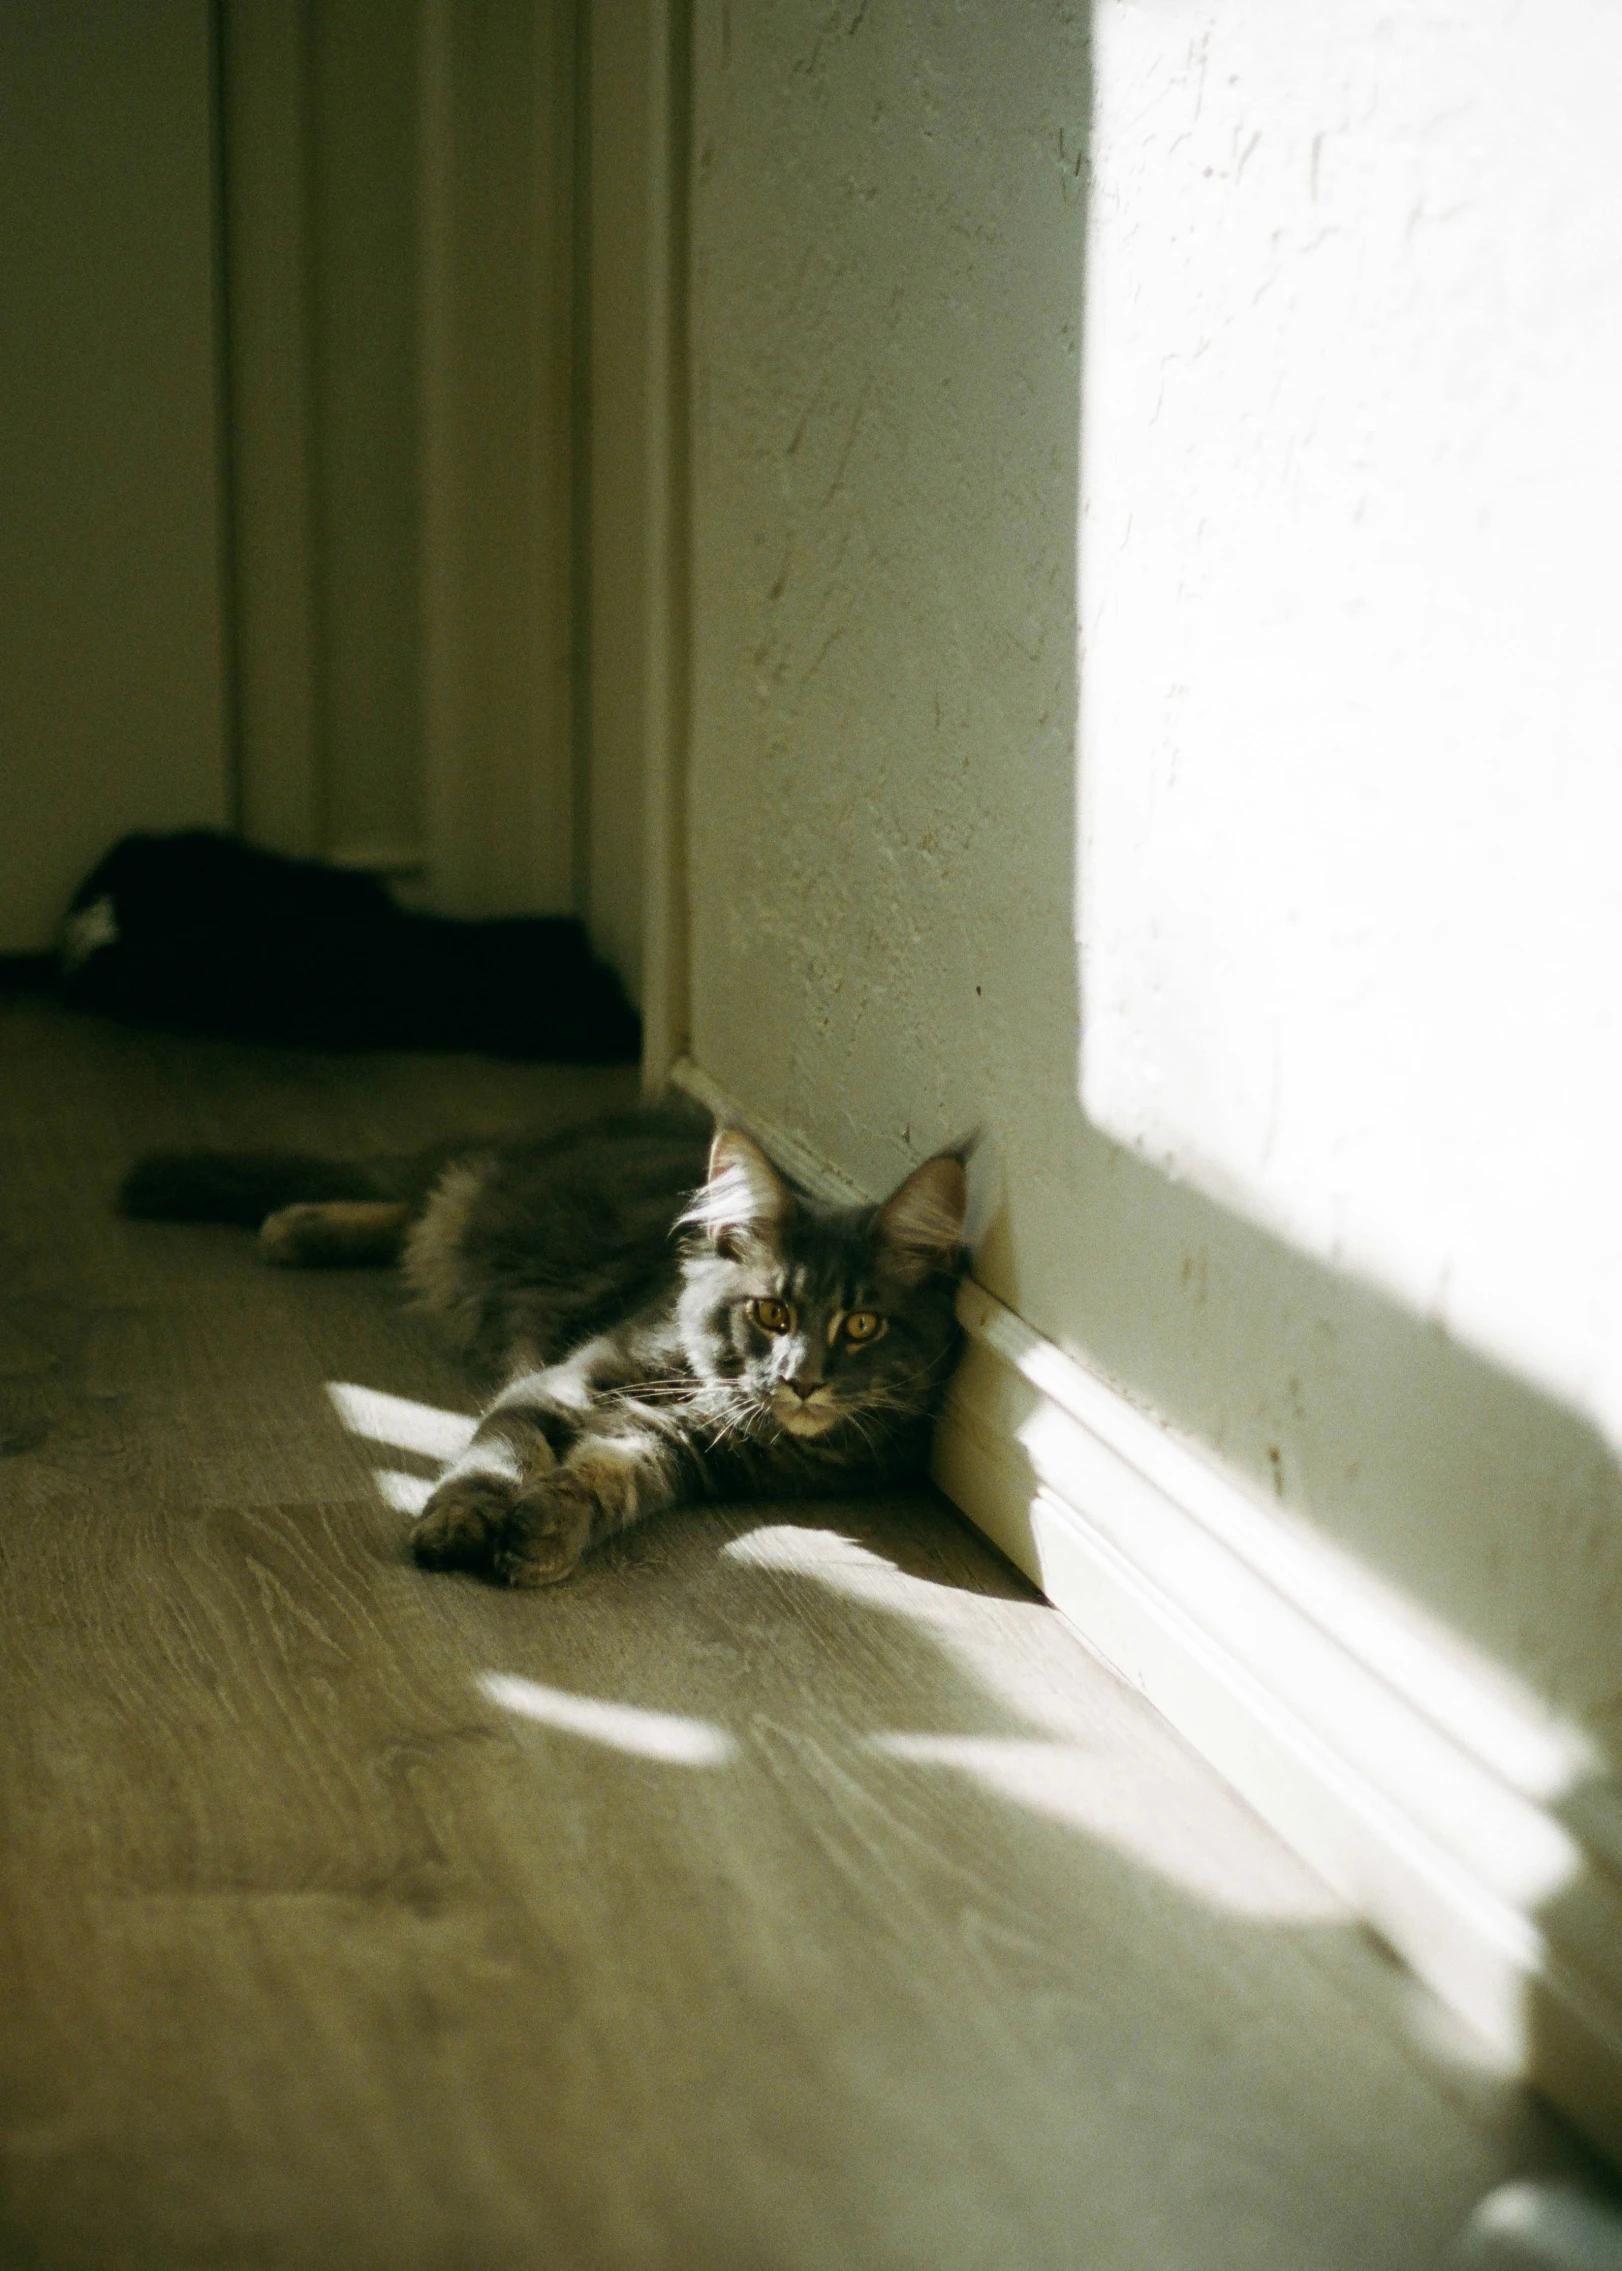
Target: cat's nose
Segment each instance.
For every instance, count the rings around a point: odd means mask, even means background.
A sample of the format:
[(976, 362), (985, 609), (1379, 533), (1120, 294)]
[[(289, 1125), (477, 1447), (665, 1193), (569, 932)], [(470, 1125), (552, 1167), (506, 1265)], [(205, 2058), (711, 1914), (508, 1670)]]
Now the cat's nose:
[(822, 1383), (819, 1379), (802, 1375), (796, 1375), (789, 1380), (787, 1384), (795, 1395), (803, 1401), (808, 1401)]

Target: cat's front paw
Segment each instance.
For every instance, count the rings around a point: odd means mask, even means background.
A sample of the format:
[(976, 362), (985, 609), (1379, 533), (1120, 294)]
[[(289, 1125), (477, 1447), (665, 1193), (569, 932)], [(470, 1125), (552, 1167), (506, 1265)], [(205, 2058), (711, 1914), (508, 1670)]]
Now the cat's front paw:
[(597, 1510), (590, 1489), (565, 1473), (554, 1473), (527, 1486), (511, 1501), (489, 1559), (490, 1571), (497, 1581), (515, 1588), (537, 1588), (559, 1583), (573, 1572), (592, 1538)]
[(431, 1569), (489, 1569), (492, 1565), (492, 1553), (513, 1504), (515, 1484), (503, 1477), (477, 1473), (446, 1477), (430, 1496), (411, 1534), (411, 1552), (419, 1565)]

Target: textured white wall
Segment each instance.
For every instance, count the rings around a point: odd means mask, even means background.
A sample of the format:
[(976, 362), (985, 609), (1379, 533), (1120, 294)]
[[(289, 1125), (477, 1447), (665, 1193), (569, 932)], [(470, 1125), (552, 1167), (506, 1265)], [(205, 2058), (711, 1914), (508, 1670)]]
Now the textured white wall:
[(1622, 1186), (1617, 1170), (1622, 804), (1622, 420), (1622, 160), (1614, 104), (1622, 78), (1622, 14), (1596, 0), (1552, 0), (1538, 8), (1355, 0), (1331, 12), (1274, 7), (1101, 8), (1084, 409), (1084, 1096), (1100, 1123), (1311, 1251), (1356, 1270), (1622, 1432)]
[(1074, 1121), (1075, 984), (1071, 958), (1076, 417), (1087, 81), (1084, 37), (1073, 9), (1039, 4), (1011, 10), (823, 7), (700, 7), (695, 135), (694, 1034), (705, 1067), (875, 1183), (1005, 1099), (1023, 1098), (1065, 1140)]
[(1622, 59), (1622, 18), (1599, 6), (1375, 8), (1122, 4), (1077, 8), (701, 3), (697, 9), (694, 246), (694, 686), (691, 818), (694, 1054), (715, 1079), (872, 1186), (971, 1122), (997, 1136), (1005, 1187), (980, 1274), (1035, 1326), (1202, 1439), (1622, 1743), (1613, 1640), (1622, 1596), (1622, 1495), (1599, 1415), (1622, 1211), (1606, 1150), (1615, 898), (1605, 890), (1617, 713), (1609, 530), (1616, 528), (1617, 152), (1602, 98)]

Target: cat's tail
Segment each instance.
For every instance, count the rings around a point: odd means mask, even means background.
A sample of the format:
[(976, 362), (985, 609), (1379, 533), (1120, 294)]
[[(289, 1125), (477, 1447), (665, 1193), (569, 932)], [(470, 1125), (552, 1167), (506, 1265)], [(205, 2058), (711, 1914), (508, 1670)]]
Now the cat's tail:
[(393, 1199), (399, 1195), (399, 1176), (394, 1162), (345, 1161), (292, 1152), (202, 1152), (150, 1154), (137, 1161), (125, 1177), (118, 1194), (119, 1212), (136, 1219), (233, 1224), (255, 1229), (276, 1209), (302, 1202)]

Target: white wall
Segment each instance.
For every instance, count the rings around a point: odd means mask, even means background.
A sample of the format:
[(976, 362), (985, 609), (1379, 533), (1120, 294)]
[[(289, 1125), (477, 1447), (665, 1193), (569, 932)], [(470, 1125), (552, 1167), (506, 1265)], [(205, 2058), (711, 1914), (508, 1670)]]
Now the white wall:
[(1335, 10), (1101, 8), (1084, 404), (1086, 482), (1082, 549), (1085, 1099), (1099, 1123), (1310, 1252), (1354, 1270), (1622, 1434), (1622, 1195), (1617, 1175), (1622, 806), (1622, 424), (1622, 171), (1613, 98), (1622, 78), (1622, 17), (1592, 0), (1507, 12), (1461, 1), (1402, 13), (1361, 0)]
[(1622, 1595), (1622, 1494), (1606, 1437), (1621, 1197), (1607, 1159), (1616, 897), (1606, 877), (1615, 780), (1615, 590), (1618, 141), (1602, 103), (1622, 61), (1622, 21), (1601, 7), (1321, 11), (1099, 1), (1092, 33), (1074, 9), (704, 4), (696, 37), (691, 895), (693, 1053), (720, 1084), (873, 1187), (971, 1122), (998, 1137), (1007, 1194), (979, 1264), (985, 1283), (1038, 1328), (1286, 1499), (1622, 1749), (1614, 1638)]

